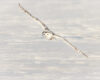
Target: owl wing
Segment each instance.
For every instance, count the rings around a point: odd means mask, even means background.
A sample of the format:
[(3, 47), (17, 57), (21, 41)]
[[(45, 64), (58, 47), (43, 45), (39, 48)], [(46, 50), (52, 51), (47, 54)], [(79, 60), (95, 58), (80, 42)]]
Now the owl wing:
[(59, 38), (71, 47), (78, 53), (79, 53), (85, 56), (86, 57), (88, 57), (86, 54), (79, 49), (66, 39), (61, 36), (57, 35), (54, 36), (57, 38)]
[(34, 16), (32, 14), (22, 7), (20, 3), (19, 2), (19, 7), (26, 13), (31, 17), (37, 22), (41, 24), (43, 29), (45, 30), (49, 30), (49, 28), (45, 25), (47, 24), (44, 24), (41, 20)]

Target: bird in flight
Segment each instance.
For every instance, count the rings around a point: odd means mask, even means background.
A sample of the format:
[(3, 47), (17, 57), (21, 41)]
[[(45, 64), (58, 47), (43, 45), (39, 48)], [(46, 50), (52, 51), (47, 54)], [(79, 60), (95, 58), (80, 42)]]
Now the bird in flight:
[(38, 18), (32, 15), (32, 14), (22, 7), (20, 3), (19, 2), (19, 6), (21, 9), (22, 10), (31, 17), (33, 18), (33, 20), (37, 22), (42, 26), (43, 30), (42, 34), (45, 38), (49, 40), (58, 39), (59, 38), (60, 39), (74, 49), (76, 52), (81, 54), (85, 56), (86, 57), (88, 57), (84, 52), (79, 49), (66, 39), (65, 38), (61, 36), (56, 34), (49, 29), (45, 23), (44, 23)]

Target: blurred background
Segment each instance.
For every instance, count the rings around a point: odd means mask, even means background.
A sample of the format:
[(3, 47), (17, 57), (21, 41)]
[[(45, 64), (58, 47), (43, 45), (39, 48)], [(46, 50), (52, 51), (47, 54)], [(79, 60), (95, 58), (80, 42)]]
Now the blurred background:
[[(1, 0), (0, 3), (0, 80), (100, 80), (100, 1), (98, 0)], [(60, 35), (64, 37), (70, 41), (80, 49), (84, 51), (89, 57), (90, 58), (85, 58), (82, 54), (78, 54), (71, 48), (70, 47), (59, 40), (55, 40), (51, 41), (44, 39), (41, 34), (42, 33), (42, 29), (40, 25), (33, 21), (31, 17), (27, 15), (19, 8), (18, 3), (19, 3), (33, 15), (37, 17), (43, 21), (51, 30)]]

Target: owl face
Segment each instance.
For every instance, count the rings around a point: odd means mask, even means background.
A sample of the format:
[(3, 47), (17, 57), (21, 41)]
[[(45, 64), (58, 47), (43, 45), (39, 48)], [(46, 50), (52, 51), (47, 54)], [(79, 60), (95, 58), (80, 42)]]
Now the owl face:
[(52, 40), (53, 38), (53, 34), (49, 32), (43, 32), (42, 35), (49, 40)]

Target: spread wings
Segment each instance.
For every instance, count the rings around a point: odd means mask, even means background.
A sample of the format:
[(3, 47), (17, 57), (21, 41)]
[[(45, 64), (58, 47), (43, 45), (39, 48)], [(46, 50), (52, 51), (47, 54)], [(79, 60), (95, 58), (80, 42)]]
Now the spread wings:
[[(85, 57), (89, 57), (87, 55), (80, 50), (70, 42), (66, 39), (61, 36), (60, 36), (56, 34), (54, 34), (55, 39), (56, 38), (59, 38), (65, 42), (67, 45), (68, 43), (70, 47), (71, 46), (76, 52), (81, 54), (85, 56)], [(41, 24), (43, 29), (49, 31), (51, 31), (49, 29), (41, 20), (34, 16), (29, 12), (20, 5), (22, 4), (19, 4), (19, 7), (26, 13), (31, 17), (34, 19), (32, 20), (34, 20)]]
[(20, 3), (19, 2), (19, 7), (26, 13), (36, 21), (41, 24), (43, 29), (45, 30), (49, 30), (49, 29), (41, 20), (34, 16), (32, 14), (22, 7)]

